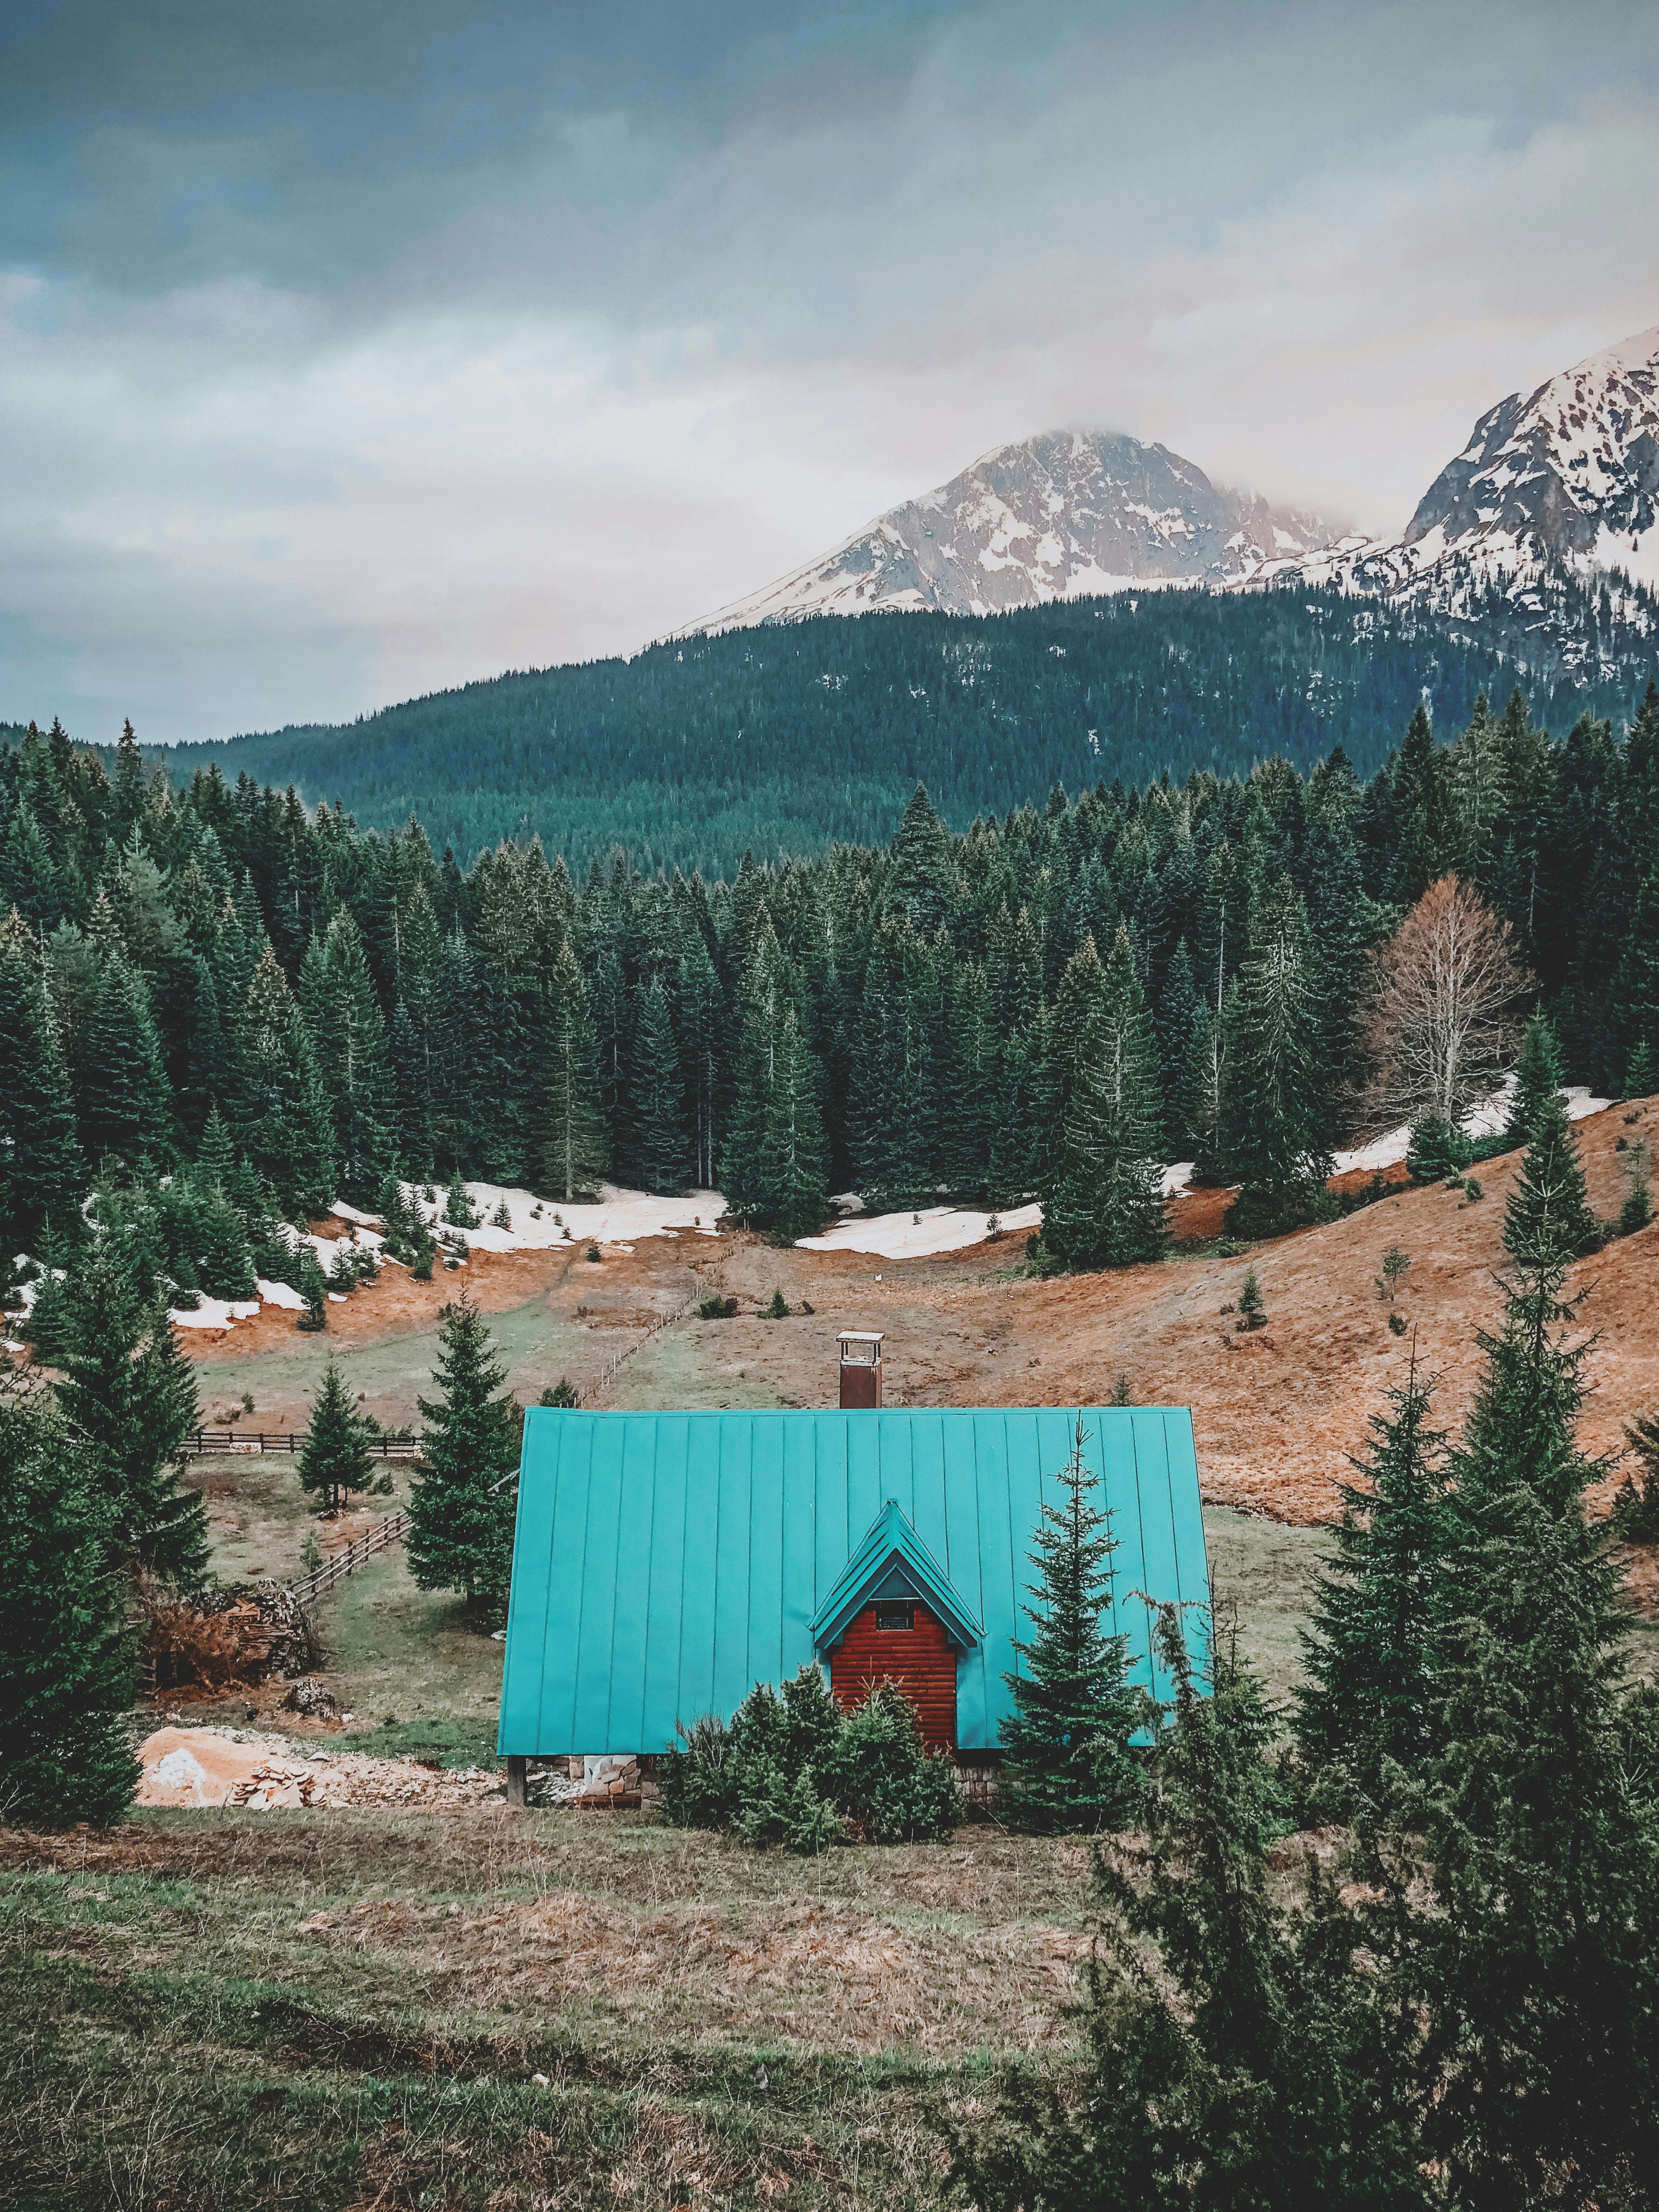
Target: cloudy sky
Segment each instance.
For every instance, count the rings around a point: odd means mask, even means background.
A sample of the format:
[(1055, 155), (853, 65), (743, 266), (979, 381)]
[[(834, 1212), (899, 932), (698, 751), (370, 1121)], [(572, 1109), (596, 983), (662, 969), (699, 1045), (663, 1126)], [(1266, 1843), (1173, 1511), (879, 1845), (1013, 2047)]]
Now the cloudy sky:
[(994, 445), (1065, 422), (1099, 423), (1172, 446), (1213, 476), (1379, 529), (1398, 527), (1485, 406), (1659, 319), (1659, 10), (1648, 0), (1437, 0), (959, 5), (902, 0), (15, 0), (0, 14), (0, 719), (62, 715), (79, 737), (109, 739), (127, 712), (149, 742), (340, 716), (501, 669), (628, 650), (778, 575)]

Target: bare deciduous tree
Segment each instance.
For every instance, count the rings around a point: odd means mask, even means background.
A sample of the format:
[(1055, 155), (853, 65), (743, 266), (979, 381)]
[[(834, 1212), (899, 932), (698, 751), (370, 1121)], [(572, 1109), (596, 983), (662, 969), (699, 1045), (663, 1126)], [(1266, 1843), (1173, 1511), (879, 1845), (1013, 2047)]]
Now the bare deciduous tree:
[(1514, 1063), (1530, 976), (1514, 950), (1510, 927), (1453, 874), (1431, 884), (1392, 938), (1373, 955), (1365, 1038), (1373, 1071), (1363, 1101), (1364, 1121), (1374, 1131), (1428, 1115), (1455, 1124), (1475, 1102), (1496, 1091)]

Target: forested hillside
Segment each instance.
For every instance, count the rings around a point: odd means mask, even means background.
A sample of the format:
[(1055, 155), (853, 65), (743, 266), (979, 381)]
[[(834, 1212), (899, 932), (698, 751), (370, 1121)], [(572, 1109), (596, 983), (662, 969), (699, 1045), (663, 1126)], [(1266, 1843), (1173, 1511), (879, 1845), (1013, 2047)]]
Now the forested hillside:
[[(1446, 728), (1466, 722), (1480, 690), (1500, 699), (1522, 682), (1539, 720), (1564, 729), (1583, 712), (1627, 721), (1654, 665), (1656, 628), (1632, 629), (1605, 593), (1564, 577), (1515, 605), (1497, 592), (1452, 616), (1332, 591), (1150, 592), (970, 618), (924, 613), (814, 620), (653, 647), (634, 658), (514, 674), (399, 705), (338, 727), (294, 727), (168, 756), (178, 777), (207, 763), (338, 802), (367, 825), (393, 830), (417, 813), (437, 848), (452, 842), (464, 863), (499, 838), (538, 833), (577, 869), (619, 844), (636, 866), (731, 874), (747, 848), (761, 859), (820, 851), (833, 840), (885, 841), (919, 781), (952, 825), (1101, 781), (1137, 784), (1200, 769), (1233, 777), (1279, 754), (1305, 773), (1340, 743), (1362, 776), (1378, 768), (1420, 700)], [(1569, 666), (1557, 641), (1575, 641)]]
[[(1369, 783), (1336, 749), (1306, 777), (1275, 757), (1242, 779), (1097, 787), (950, 834), (919, 792), (890, 847), (838, 846), (821, 859), (743, 867), (729, 883), (594, 866), (580, 882), (537, 843), (500, 846), (465, 872), (414, 824), (390, 837), (212, 767), (177, 791), (124, 739), (112, 771), (56, 728), (0, 749), (0, 1225), (8, 1254), (79, 1236), (88, 1183), (102, 1175), (99, 1218), (143, 1219), (155, 1273), (181, 1284), (246, 1277), (277, 1216), (314, 1214), (335, 1195), (384, 1205), (392, 1178), (470, 1175), (568, 1198), (604, 1176), (659, 1190), (720, 1182), (739, 1216), (793, 1235), (817, 1225), (829, 1191), (852, 1185), (886, 1204), (916, 1205), (945, 1189), (997, 1204), (1041, 1192), (1056, 1261), (1097, 1266), (1156, 1251), (1158, 1162), (1184, 1158), (1243, 1188), (1237, 1225), (1251, 1234), (1287, 1225), (1320, 1204), (1329, 1151), (1370, 1111), (1450, 1119), (1511, 1060), (1521, 1016), (1541, 1000), (1529, 1074), (1653, 1088), (1659, 1024), (1659, 694), (1652, 687), (1627, 736), (1587, 717), (1559, 740), (1537, 728), (1518, 692), (1498, 716), (1480, 699), (1455, 743), (1437, 742), (1422, 712)], [(1485, 947), (1487, 994), (1467, 1044), (1429, 1039), (1421, 1067), (1405, 1047), (1420, 968), (1446, 927)]]

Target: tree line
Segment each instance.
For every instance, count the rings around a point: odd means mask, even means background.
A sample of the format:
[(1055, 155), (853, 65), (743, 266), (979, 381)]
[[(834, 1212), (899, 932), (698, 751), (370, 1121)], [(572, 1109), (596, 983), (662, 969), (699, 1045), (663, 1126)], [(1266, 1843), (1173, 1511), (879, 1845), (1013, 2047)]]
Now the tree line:
[(833, 617), (653, 645), (631, 658), (518, 672), (396, 705), (339, 726), (291, 728), (183, 749), (173, 766), (186, 776), (198, 765), (302, 788), (388, 830), (417, 811), (438, 845), (452, 841), (465, 865), (481, 848), (538, 832), (579, 872), (619, 842), (645, 866), (732, 875), (748, 847), (763, 859), (890, 839), (917, 781), (954, 823), (1037, 799), (1055, 782), (1182, 781), (1194, 768), (1235, 778), (1275, 754), (1306, 772), (1340, 743), (1362, 776), (1373, 775), (1420, 699), (1449, 727), (1467, 722), (1477, 695), (1528, 686), (1539, 719), (1565, 726), (1580, 714), (1627, 719), (1653, 666), (1651, 605), (1639, 590), (1565, 576), (1541, 580), (1522, 609), (1499, 588), (1464, 580), (1446, 604), (1404, 605), (1328, 588), (1149, 591), (972, 617), (921, 612), (854, 620)]
[[(76, 1240), (93, 1177), (158, 1241), (158, 1275), (210, 1291), (281, 1259), (274, 1224), (317, 1214), (334, 1198), (396, 1208), (394, 1182), (468, 1176), (573, 1200), (605, 1177), (661, 1192), (719, 1184), (738, 1218), (787, 1237), (817, 1228), (831, 1191), (854, 1188), (879, 1206), (1045, 1198), (1054, 1264), (1109, 1265), (1157, 1249), (1158, 1165), (1181, 1158), (1242, 1188), (1236, 1227), (1259, 1234), (1317, 1207), (1330, 1152), (1374, 1110), (1449, 1120), (1513, 1057), (1516, 1014), (1534, 1005), (1560, 1076), (1607, 1090), (1652, 1087), (1659, 1028), (1659, 692), (1653, 686), (1626, 732), (1585, 717), (1559, 740), (1536, 726), (1519, 692), (1443, 742), (1419, 708), (1395, 753), (1364, 782), (1338, 747), (1306, 776), (1274, 757), (1241, 778), (1093, 787), (951, 833), (920, 788), (889, 846), (837, 846), (818, 859), (740, 866), (729, 882), (640, 874), (619, 854), (577, 881), (534, 840), (489, 851), (465, 872), (412, 821), (393, 836), (209, 767), (176, 791), (125, 734), (112, 769), (57, 726), (0, 753), (0, 1227), (9, 1255)], [(1449, 1018), (1440, 978), (1484, 987), (1485, 1025)]]

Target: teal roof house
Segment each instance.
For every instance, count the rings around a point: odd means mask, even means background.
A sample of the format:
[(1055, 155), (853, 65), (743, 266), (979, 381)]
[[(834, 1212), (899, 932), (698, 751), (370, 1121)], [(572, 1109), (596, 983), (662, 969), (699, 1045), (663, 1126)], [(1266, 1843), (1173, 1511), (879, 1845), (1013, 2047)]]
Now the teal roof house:
[[(498, 1747), (512, 1759), (588, 1753), (662, 1753), (702, 1714), (729, 1715), (757, 1680), (776, 1683), (817, 1659), (845, 1703), (887, 1674), (911, 1691), (929, 1740), (968, 1754), (993, 1754), (1012, 1699), (1006, 1684), (1035, 1571), (1028, 1559), (1043, 1502), (1053, 1503), (1073, 1443), (1074, 1410), (1023, 1409), (632, 1413), (530, 1408), (525, 1420)], [(1140, 1679), (1161, 1690), (1145, 1600), (1206, 1604), (1209, 1592), (1191, 1418), (1185, 1409), (1085, 1408), (1085, 1455), (1114, 1524), (1115, 1626), (1128, 1636)]]

